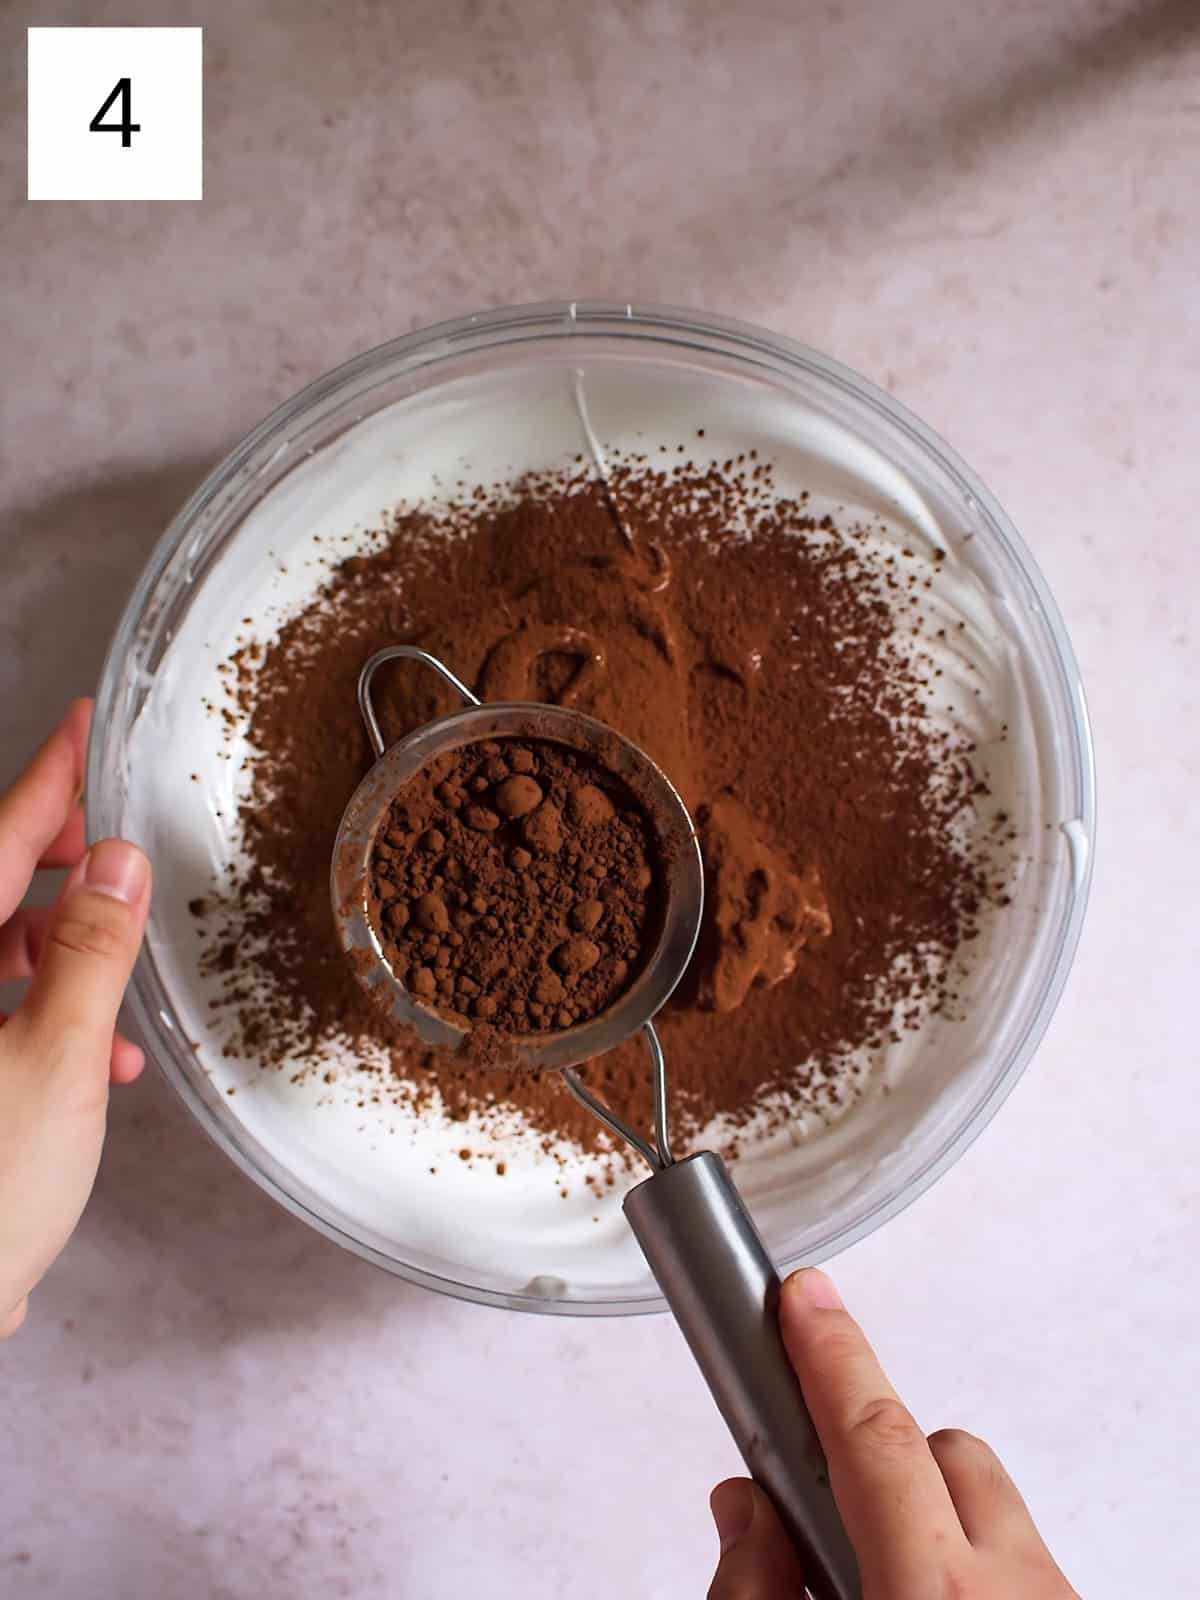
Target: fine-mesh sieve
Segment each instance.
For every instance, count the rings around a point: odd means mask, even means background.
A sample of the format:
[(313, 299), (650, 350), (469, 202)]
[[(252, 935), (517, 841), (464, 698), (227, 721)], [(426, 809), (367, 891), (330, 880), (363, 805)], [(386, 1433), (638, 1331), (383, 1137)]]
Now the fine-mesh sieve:
[[(623, 780), (645, 811), (655, 833), (666, 899), (655, 944), (629, 988), (599, 1016), (575, 1027), (513, 1040), (510, 1062), (528, 1070), (560, 1070), (571, 1093), (650, 1165), (652, 1175), (625, 1196), (624, 1213), (753, 1476), (769, 1492), (801, 1554), (813, 1600), (857, 1600), (861, 1593), (857, 1566), (833, 1500), (823, 1455), (777, 1329), (779, 1278), (721, 1157), (707, 1150), (677, 1160), (670, 1149), (665, 1061), (652, 1019), (680, 981), (695, 949), (703, 908), (703, 868), (694, 824), (675, 788), (647, 755), (604, 724), (571, 709), (531, 702), (483, 703), (439, 658), (414, 646), (392, 646), (370, 657), (359, 676), (359, 703), (376, 761), (346, 807), (337, 835), (331, 868), (331, 895), (338, 934), (358, 976), (378, 1003), (432, 1046), (455, 1049), (467, 1031), (412, 996), (388, 965), (368, 904), (369, 865), (378, 831), (402, 785), (441, 754), (484, 740), (520, 738), (555, 741), (587, 754)], [(413, 660), (438, 673), (463, 701), (462, 707), (426, 724), (388, 747), (370, 693), (379, 667), (397, 659)], [(640, 1032), (648, 1048), (654, 1096), (653, 1141), (628, 1126), (588, 1090), (574, 1068)]]

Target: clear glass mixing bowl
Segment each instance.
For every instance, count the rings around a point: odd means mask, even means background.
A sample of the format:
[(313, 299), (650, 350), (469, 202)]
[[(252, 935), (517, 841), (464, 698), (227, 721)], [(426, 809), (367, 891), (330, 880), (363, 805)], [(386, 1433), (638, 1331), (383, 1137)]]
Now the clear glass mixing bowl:
[[(203, 887), (211, 863), (193, 836), (233, 812), (210, 801), (197, 829), (183, 830), (171, 807), (151, 802), (157, 745), (145, 734), (191, 714), (179, 686), (216, 667), (220, 629), (258, 600), (269, 568), (242, 559), (267, 506), (274, 529), (363, 526), (412, 490), (414, 462), (482, 477), (533, 465), (544, 435), (576, 427), (569, 400), (586, 388), (594, 437), (656, 444), (694, 438), (699, 415), (715, 438), (758, 451), (797, 481), (813, 474), (844, 500), (935, 528), (988, 600), (995, 642), (1024, 698), (1014, 746), (1021, 767), (1016, 820), (1026, 836), (1019, 894), (990, 950), (968, 1030), (940, 1046), (951, 1067), (910, 1073), (885, 1099), (870, 1095), (832, 1130), (737, 1176), (780, 1268), (826, 1258), (876, 1228), (926, 1189), (970, 1144), (1009, 1093), (1047, 1026), (1068, 972), (1088, 897), (1094, 817), (1094, 762), (1080, 677), (1059, 614), (1027, 550), (995, 499), (944, 443), (884, 393), (832, 360), (748, 324), (656, 306), (573, 303), (511, 308), (449, 322), (371, 350), (316, 381), (269, 417), (209, 475), (165, 532), (130, 600), (104, 666), (87, 769), (91, 837), (126, 833), (146, 845), (155, 861), (156, 900), (130, 1000), (149, 1052), (207, 1132), (268, 1194), (343, 1246), (421, 1285), (491, 1304), (558, 1314), (622, 1314), (663, 1308), (655, 1286), (625, 1236), (614, 1196), (604, 1230), (581, 1231), (566, 1269), (532, 1227), (526, 1241), (518, 1208), (493, 1256), (463, 1225), (457, 1249), (434, 1227), (436, 1208), (457, 1203), (435, 1187), (378, 1212), (369, 1195), (333, 1196), (322, 1183), (320, 1129), (304, 1147), (261, 1135), (241, 1098), (227, 1094), (204, 1050), (191, 994), (197, 947), (181, 932), (180, 904)], [(222, 794), (232, 805), (236, 772), (227, 770)]]

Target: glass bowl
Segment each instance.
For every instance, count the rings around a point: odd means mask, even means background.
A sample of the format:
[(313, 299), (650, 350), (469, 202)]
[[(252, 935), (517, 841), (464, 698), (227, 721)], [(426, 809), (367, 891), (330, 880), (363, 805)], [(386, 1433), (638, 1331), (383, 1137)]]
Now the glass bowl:
[(926, 1189), (963, 1152), (997, 1110), (1036, 1048), (1064, 985), (1086, 907), (1094, 823), (1094, 767), (1084, 696), (1064, 626), (1032, 558), (995, 499), (939, 438), (880, 390), (830, 359), (745, 323), (668, 308), (579, 302), (511, 308), (452, 321), (378, 347), (317, 380), (264, 421), (203, 482), (161, 538), (119, 624), (102, 673), (88, 763), (89, 835), (125, 834), (146, 846), (154, 862), (157, 894), (129, 998), (148, 1051), (209, 1135), (271, 1196), (341, 1245), (414, 1282), (483, 1303), (556, 1314), (624, 1314), (664, 1308), (619, 1212), (620, 1194), (548, 1203), (534, 1176), (502, 1185), (450, 1159), (432, 1180), (414, 1128), (326, 1117), (287, 1076), (224, 1060), (207, 1031), (206, 994), (185, 909), (227, 859), (239, 767), (199, 706), (246, 613), (266, 632), (313, 584), (301, 560), (284, 559), (314, 535), (375, 526), (382, 510), (467, 475), (486, 480), (585, 454), (590, 446), (694, 443), (699, 419), (716, 458), (752, 448), (774, 463), (780, 488), (816, 486), (832, 499), (880, 514), (947, 550), (990, 670), (1012, 708), (1005, 800), (1021, 843), (1012, 903), (976, 955), (968, 1021), (938, 1024), (899, 1072), (877, 1074), (850, 1113), (813, 1137), (776, 1137), (737, 1162), (738, 1182), (780, 1269), (826, 1258), (873, 1230)]

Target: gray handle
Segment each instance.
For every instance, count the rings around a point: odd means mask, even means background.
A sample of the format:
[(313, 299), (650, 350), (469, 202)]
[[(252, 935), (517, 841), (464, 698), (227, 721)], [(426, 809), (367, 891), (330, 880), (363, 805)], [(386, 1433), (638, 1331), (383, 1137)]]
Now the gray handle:
[(825, 1460), (779, 1334), (777, 1319), (780, 1280), (722, 1160), (704, 1151), (663, 1169), (630, 1191), (624, 1201), (625, 1214), (753, 1478), (768, 1492), (801, 1556), (807, 1584), (815, 1600), (862, 1600), (858, 1567), (831, 1493)]

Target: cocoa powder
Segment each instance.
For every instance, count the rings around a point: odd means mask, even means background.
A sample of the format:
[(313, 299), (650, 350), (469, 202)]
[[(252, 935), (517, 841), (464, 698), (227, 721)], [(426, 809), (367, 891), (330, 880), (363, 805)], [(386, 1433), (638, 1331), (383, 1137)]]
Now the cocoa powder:
[(442, 755), (404, 786), (392, 804), (375, 843), (369, 875), (369, 904), (390, 969), (417, 999), (462, 1024), (477, 1018), (503, 1034), (526, 1035), (588, 1023), (611, 1005), (638, 975), (660, 929), (663, 891), (651, 823), (623, 781), (583, 753), (548, 741), (488, 740)]
[[(924, 652), (922, 594), (937, 581), (937, 559), (880, 554), (871, 530), (810, 515), (805, 499), (779, 496), (768, 466), (748, 458), (716, 468), (618, 461), (607, 492), (582, 468), (472, 492), (436, 510), (404, 507), (385, 520), (368, 551), (331, 563), (320, 593), (266, 645), (246, 644), (227, 665), (228, 702), (217, 713), (248, 726), (253, 749), (240, 816), (246, 866), (215, 891), (204, 920), (207, 964), (221, 975), (230, 1048), (292, 1071), (320, 1070), (340, 1048), (386, 1064), (372, 1094), (520, 1123), (592, 1151), (609, 1147), (607, 1137), (555, 1077), (456, 1069), (386, 1029), (362, 997), (334, 935), (326, 882), (340, 814), (371, 759), (355, 700), (358, 671), (375, 649), (402, 640), (434, 649), (485, 698), (541, 699), (587, 710), (642, 747), (666, 770), (701, 825), (710, 900), (698, 958), (661, 1021), (681, 1142), (718, 1116), (735, 1127), (758, 1117), (832, 1111), (852, 1098), (870, 1052), (954, 1002), (959, 969), (985, 902), (1002, 894), (1001, 866), (969, 842), (979, 832), (963, 825), (988, 803), (969, 743), (927, 714), (934, 671)], [(377, 698), (389, 742), (452, 707), (448, 693), (430, 676), (399, 665), (379, 672)], [(635, 1040), (586, 1067), (587, 1076), (623, 1116), (646, 1125), (651, 1103), (642, 1046)]]

